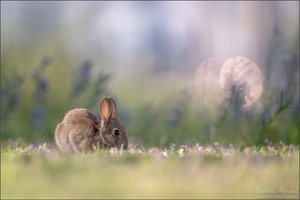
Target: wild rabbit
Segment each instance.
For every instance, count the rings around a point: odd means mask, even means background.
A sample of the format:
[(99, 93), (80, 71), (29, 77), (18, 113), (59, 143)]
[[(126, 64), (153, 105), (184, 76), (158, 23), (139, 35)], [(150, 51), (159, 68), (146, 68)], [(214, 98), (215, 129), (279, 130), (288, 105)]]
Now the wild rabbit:
[(91, 151), (95, 149), (95, 147), (102, 148), (109, 148), (113, 147), (127, 149), (128, 143), (127, 134), (125, 129), (119, 122), (117, 118), (117, 109), (115, 101), (112, 98), (106, 97), (102, 99), (99, 105), (99, 110), (100, 118), (95, 115), (94, 113), (87, 109), (81, 108), (71, 110), (66, 113), (61, 123), (58, 124), (55, 131), (55, 140), (57, 145), (61, 151), (66, 152), (87, 152)]

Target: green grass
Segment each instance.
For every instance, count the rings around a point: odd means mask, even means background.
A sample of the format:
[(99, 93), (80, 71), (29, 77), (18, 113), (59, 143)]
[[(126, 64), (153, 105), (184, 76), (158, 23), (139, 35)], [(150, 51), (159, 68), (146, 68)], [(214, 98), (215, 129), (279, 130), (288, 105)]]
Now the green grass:
[(286, 198), (299, 198), (299, 146), (280, 144), (274, 146), (268, 145), (257, 147), (250, 147), (240, 150), (232, 146), (225, 147), (218, 144), (210, 146), (202, 146), (197, 144), (192, 146), (171, 146), (164, 149), (154, 148), (145, 148), (141, 146), (131, 146), (128, 151), (118, 151), (113, 149), (109, 151), (100, 150), (94, 153), (75, 155), (62, 154), (52, 145), (44, 143), (40, 145), (2, 145), (1, 152), (1, 199), (16, 198), (173, 198)]

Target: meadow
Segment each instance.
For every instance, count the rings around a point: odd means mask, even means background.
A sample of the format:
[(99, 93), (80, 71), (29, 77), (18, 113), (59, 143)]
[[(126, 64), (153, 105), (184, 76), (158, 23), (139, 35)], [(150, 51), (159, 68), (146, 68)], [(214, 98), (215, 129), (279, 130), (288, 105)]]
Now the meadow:
[[(143, 70), (128, 74), (120, 78), (117, 72), (106, 73), (104, 69), (96, 67), (99, 62), (88, 59), (80, 62), (73, 68), (71, 63), (64, 59), (60, 60), (58, 55), (52, 57), (33, 54), (33, 60), (27, 63), (17, 63), (16, 67), (12, 67), (15, 62), (9, 54), (2, 60), (1, 91), (1, 199), (18, 198), (170, 198), (299, 198), (299, 142), (300, 118), (299, 105), (296, 98), (292, 98), (293, 87), (281, 91), (270, 85), (256, 104), (247, 109), (236, 106), (238, 102), (236, 98), (225, 99), (222, 104), (215, 106), (203, 104), (192, 87), (185, 87), (191, 84), (194, 74), (190, 72), (183, 74), (175, 71), (158, 75)], [(111, 150), (107, 151), (101, 150), (90, 154), (66, 155), (59, 152), (54, 143), (54, 128), (70, 108), (85, 107), (97, 113), (99, 100), (104, 96), (113, 96), (117, 101), (119, 118), (126, 128), (131, 145), (128, 151)], [(179, 87), (173, 87), (176, 81)], [(134, 75), (139, 74), (140, 78)]]
[[(1, 199), (20, 198), (38, 199), (46, 198), (207, 198), (232, 199), (236, 198), (299, 199), (299, 153), (300, 131), (299, 56), (299, 2), (286, 1), (248, 2), (167, 2), (43, 1), (1, 1), (1, 80), (0, 84), (1, 116), (0, 126), (1, 146)], [(66, 112), (74, 108), (86, 108), (98, 115), (99, 101), (106, 96), (113, 97), (117, 104), (118, 118), (127, 131), (130, 145), (128, 150), (98, 150), (92, 153), (64, 154), (57, 149), (54, 140), (54, 130)], [(259, 85), (260, 91), (253, 92), (253, 85)], [(245, 107), (246, 100), (252, 99)], [(237, 62), (242, 57), (244, 62)]]
[(76, 155), (62, 154), (51, 144), (44, 143), (39, 145), (29, 144), (14, 144), (2, 146), (1, 151), (1, 199), (18, 198), (98, 198), (169, 198), (173, 199), (182, 198), (213, 198), (224, 199), (228, 198), (275, 199), (299, 199), (299, 146), (289, 145), (282, 143), (274, 145), (269, 144), (249, 147), (242, 150), (231, 145), (227, 146), (222, 146), (217, 143), (210, 145), (203, 145), (195, 144), (190, 146), (184, 145), (177, 146), (173, 144), (166, 148), (160, 149), (156, 147), (144, 148), (143, 146), (131, 145), (127, 151), (114, 149), (108, 151), (100, 150), (93, 153)]

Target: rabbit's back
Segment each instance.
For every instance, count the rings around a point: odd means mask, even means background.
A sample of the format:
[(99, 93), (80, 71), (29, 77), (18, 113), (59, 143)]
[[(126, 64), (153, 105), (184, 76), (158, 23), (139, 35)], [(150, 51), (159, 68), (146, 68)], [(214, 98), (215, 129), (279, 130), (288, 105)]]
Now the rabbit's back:
[(97, 131), (96, 126), (100, 125), (100, 119), (93, 113), (87, 109), (80, 108), (78, 109), (73, 109), (66, 113), (61, 123), (58, 124), (55, 131), (55, 139), (58, 146), (61, 150), (66, 152), (81, 151), (89, 150), (95, 142), (95, 138), (97, 135)]
[(94, 113), (87, 109), (83, 108), (77, 108), (79, 109), (74, 109), (67, 112), (64, 117), (62, 122), (66, 123), (71, 124), (85, 123), (93, 125), (90, 123), (92, 122), (96, 124), (99, 124), (100, 122), (100, 120)]

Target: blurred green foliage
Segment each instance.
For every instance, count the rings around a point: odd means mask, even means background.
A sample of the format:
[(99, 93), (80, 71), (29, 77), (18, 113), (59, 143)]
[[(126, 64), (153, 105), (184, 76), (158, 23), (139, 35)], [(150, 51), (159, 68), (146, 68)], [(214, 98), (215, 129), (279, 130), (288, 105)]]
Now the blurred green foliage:
[[(191, 91), (184, 89), (180, 90), (173, 85), (178, 77), (176, 73), (171, 74), (170, 77), (160, 77), (150, 73), (146, 75), (136, 71), (136, 76), (140, 75), (141, 80), (136, 79), (130, 82), (128, 78), (113, 84), (111, 82), (115, 75), (95, 67), (96, 63), (89, 59), (84, 60), (75, 66), (66, 60), (60, 62), (54, 57), (45, 56), (23, 65), (11, 60), (7, 56), (1, 59), (2, 64), (1, 85), (1, 139), (6, 140), (18, 139), (26, 141), (53, 141), (53, 136), (56, 125), (67, 111), (72, 108), (85, 107), (97, 113), (99, 100), (104, 96), (112, 96), (117, 100), (120, 120), (128, 130), (130, 141), (135, 143), (164, 146), (171, 143), (178, 144), (190, 144), (196, 142), (203, 144), (210, 143), (217, 141), (224, 144), (238, 144), (242, 146), (246, 146), (268, 142), (276, 142), (283, 141), (290, 143), (299, 144), (300, 120), (299, 104), (288, 97), (284, 96), (283, 92), (264, 93), (260, 100), (266, 104), (259, 112), (255, 111), (255, 107), (245, 108), (240, 108), (237, 97), (230, 97), (220, 105), (212, 109), (201, 103)], [(182, 80), (189, 78), (181, 76)]]
[[(300, 13), (295, 9), (297, 3), (273, 2), (241, 2), (221, 3), (191, 2), (187, 4), (193, 11), (182, 9), (181, 2), (173, 7), (169, 4), (159, 3), (151, 5), (141, 2), (125, 4), (110, 4), (105, 2), (87, 3), (86, 7), (76, 3), (36, 2), (3, 2), (3, 25), (1, 41), (1, 121), (0, 132), (2, 140), (45, 141), (53, 141), (55, 126), (60, 122), (67, 111), (74, 108), (85, 107), (97, 113), (99, 100), (104, 96), (113, 96), (117, 101), (120, 120), (127, 129), (130, 142), (146, 145), (166, 146), (171, 143), (180, 144), (189, 144), (197, 142), (203, 144), (217, 142), (225, 144), (237, 144), (242, 147), (261, 143), (282, 141), (299, 145), (300, 135), (300, 117), (299, 82), (299, 26), (292, 26), (298, 21), (292, 17)], [(208, 56), (214, 56), (215, 50), (223, 56), (232, 56), (238, 54), (254, 57), (264, 76), (264, 90), (258, 102), (248, 108), (240, 108), (238, 98), (233, 96), (217, 106), (205, 105), (197, 95), (192, 85), (196, 66)], [(141, 24), (137, 22), (128, 29), (120, 26), (140, 17), (129, 15), (133, 11), (138, 16), (145, 11), (146, 17), (142, 15)], [(183, 14), (177, 18), (182, 20), (182, 26), (177, 27), (174, 19), (163, 14), (179, 13)], [(200, 20), (206, 20), (202, 16), (208, 14), (212, 24), (196, 23)], [(118, 13), (118, 9), (123, 10), (129, 9), (116, 19), (109, 12)], [(240, 44), (236, 38), (243, 38), (245, 49), (238, 48)], [(153, 27), (144, 27), (144, 20), (153, 23)], [(222, 28), (224, 33), (211, 38), (211, 32), (219, 33)], [(290, 15), (284, 16), (285, 9), (291, 9)], [(64, 15), (64, 11), (70, 12), (70, 20)], [(159, 17), (152, 19), (155, 12), (160, 13)], [(217, 16), (213, 11), (215, 8), (220, 10)], [(231, 8), (238, 12), (228, 12), (227, 8)], [(268, 27), (267, 35), (261, 27)], [(15, 8), (20, 8), (20, 15), (15, 12)], [(225, 45), (217, 43), (221, 38)], [(95, 22), (96, 18), (100, 21), (100, 26)], [(224, 19), (230, 23), (219, 23)], [(118, 21), (102, 23), (113, 19)], [(229, 19), (239, 19), (234, 23)], [(136, 37), (138, 45), (133, 42)], [(191, 11), (193, 16), (186, 15)], [(235, 44), (229, 45), (233, 40)]]

